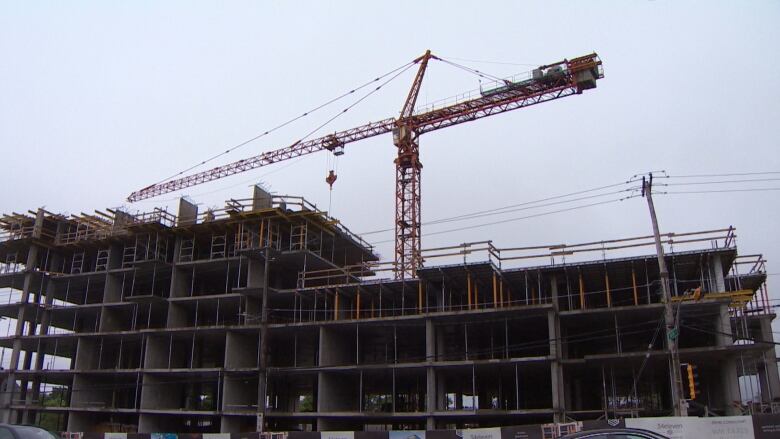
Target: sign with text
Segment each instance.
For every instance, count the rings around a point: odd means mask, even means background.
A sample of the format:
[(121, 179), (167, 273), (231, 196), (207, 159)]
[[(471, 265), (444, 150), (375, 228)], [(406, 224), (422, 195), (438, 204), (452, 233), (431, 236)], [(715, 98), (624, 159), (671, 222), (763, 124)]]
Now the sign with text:
[(729, 417), (711, 417), (707, 418), (685, 417), (630, 418), (625, 420), (626, 427), (645, 429), (667, 436), (671, 439), (694, 439), (698, 438), (719, 439), (754, 439), (753, 421), (750, 416), (731, 416)]

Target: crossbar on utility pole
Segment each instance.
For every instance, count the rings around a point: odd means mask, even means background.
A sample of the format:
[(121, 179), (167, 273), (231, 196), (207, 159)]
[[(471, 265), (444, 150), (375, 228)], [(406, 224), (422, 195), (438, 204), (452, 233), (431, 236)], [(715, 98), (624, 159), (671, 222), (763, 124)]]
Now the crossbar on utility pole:
[(672, 380), (671, 388), (674, 416), (687, 416), (687, 403), (682, 399), (683, 391), (677, 338), (679, 334), (672, 305), (669, 283), (669, 274), (666, 267), (664, 250), (661, 242), (659, 228), (652, 197), (652, 174), (647, 178), (643, 177), (642, 194), (647, 200), (651, 218), (659, 268), (664, 305), (664, 317), (666, 329), (666, 342), (670, 357), (670, 376)]

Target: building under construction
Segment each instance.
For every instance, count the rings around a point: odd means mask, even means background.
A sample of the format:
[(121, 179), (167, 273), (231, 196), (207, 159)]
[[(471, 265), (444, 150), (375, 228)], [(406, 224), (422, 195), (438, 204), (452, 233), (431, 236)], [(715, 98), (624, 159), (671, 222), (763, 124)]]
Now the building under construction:
[[(365, 430), (467, 428), (603, 418), (668, 415), (672, 410), (669, 352), (666, 347), (659, 267), (651, 236), (584, 244), (501, 249), (488, 242), (424, 251), (425, 266), (412, 279), (393, 280), (391, 267), (380, 262), (369, 244), (300, 197), (271, 196), (257, 187), (252, 199), (227, 201), (225, 208), (199, 213), (196, 205), (182, 198), (176, 215), (163, 210), (137, 214), (114, 210), (67, 216), (40, 210), (0, 217), (0, 313), (8, 330), (1, 341), (4, 368), (0, 412), (4, 421), (34, 423), (46, 417), (64, 431), (223, 432), (310, 430)], [(713, 231), (662, 235), (669, 269), (681, 363), (692, 370), (691, 383), (685, 377), (690, 414), (738, 414), (771, 411), (780, 389), (771, 322), (774, 316), (765, 285), (766, 275), (760, 255), (738, 256), (733, 228)]]

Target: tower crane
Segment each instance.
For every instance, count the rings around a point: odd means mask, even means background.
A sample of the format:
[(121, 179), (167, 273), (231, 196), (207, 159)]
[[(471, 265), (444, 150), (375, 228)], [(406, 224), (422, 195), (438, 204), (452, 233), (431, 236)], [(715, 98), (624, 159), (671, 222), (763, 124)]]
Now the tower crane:
[(314, 139), (296, 142), (292, 145), (179, 178), (172, 179), (145, 187), (129, 195), (128, 201), (133, 202), (172, 192), (279, 162), (324, 150), (340, 156), (346, 144), (392, 132), (394, 144), (397, 148), (396, 166), (395, 243), (395, 272), (398, 279), (416, 277), (416, 270), (422, 266), (421, 245), (421, 202), (420, 181), (422, 165), (419, 159), (419, 136), (425, 133), (508, 111), (579, 94), (586, 90), (595, 88), (597, 80), (603, 78), (602, 62), (596, 53), (541, 66), (533, 70), (530, 79), (515, 82), (506, 81), (499, 87), (482, 91), (477, 97), (415, 114), (415, 106), (429, 60), (438, 58), (429, 51), (412, 61), (419, 65), (416, 75), (398, 118), (389, 118), (338, 132)]

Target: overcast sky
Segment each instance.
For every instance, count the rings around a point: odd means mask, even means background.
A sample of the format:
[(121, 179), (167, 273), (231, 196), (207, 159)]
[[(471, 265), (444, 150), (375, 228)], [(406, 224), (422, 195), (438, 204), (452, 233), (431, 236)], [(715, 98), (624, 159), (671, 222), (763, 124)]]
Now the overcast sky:
[[(669, 175), (780, 172), (778, 115), (780, 111), (780, 62), (776, 54), (780, 35), (780, 1), (715, 1), (687, 2), (658, 0), (607, 2), (418, 2), (302, 2), (143, 2), (0, 2), (0, 162), (4, 173), (0, 212), (24, 211), (42, 206), (53, 212), (78, 213), (124, 205), (128, 193), (171, 175), (292, 118), (409, 61), (429, 49), (444, 58), (502, 77), (594, 51), (602, 57), (606, 77), (587, 93), (426, 134), (421, 139), (423, 221), (499, 207), (624, 181), (638, 173), (665, 169)], [(277, 193), (303, 195), (359, 233), (392, 227), (394, 211), (394, 147), (389, 134), (346, 146), (332, 195), (325, 184), (329, 156), (325, 152), (287, 164), (279, 164), (183, 191), (205, 208), (250, 195), (250, 186), (260, 181)], [(659, 195), (656, 201), (662, 232), (682, 232), (737, 226), (741, 253), (765, 253), (772, 273), (780, 272), (779, 191)], [(651, 231), (645, 200), (637, 198), (565, 213), (427, 236), (424, 248), (490, 238), (500, 247), (579, 242), (643, 235)], [(326, 133), (397, 115), (413, 76), (412, 69), (316, 134)], [(219, 159), (217, 165), (291, 144), (353, 102), (345, 99)], [(479, 87), (478, 78), (442, 62), (431, 62), (419, 105)], [(423, 228), (428, 233), (539, 213), (542, 209)], [(678, 187), (687, 190), (780, 187), (780, 181)], [(386, 259), (392, 258), (392, 233), (366, 235)], [(174, 194), (127, 208), (177, 207)]]

